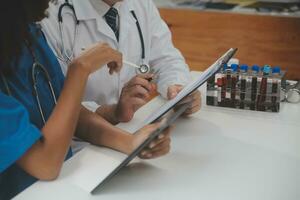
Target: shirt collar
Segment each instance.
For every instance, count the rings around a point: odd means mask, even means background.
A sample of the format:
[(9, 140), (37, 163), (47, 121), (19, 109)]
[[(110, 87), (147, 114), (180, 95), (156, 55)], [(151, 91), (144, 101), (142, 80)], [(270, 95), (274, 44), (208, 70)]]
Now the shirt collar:
[(110, 6), (103, 1), (101, 0), (87, 0), (91, 2), (90, 3), (94, 8), (96, 11), (100, 16), (104, 16), (110, 8)]
[[(103, 1), (101, 0), (73, 0), (73, 4), (78, 20), (82, 20), (95, 19), (100, 16), (104, 16), (110, 8), (110, 6)], [(117, 2), (113, 7), (116, 8), (120, 13), (120, 5), (123, 3), (121, 2)]]
[[(96, 11), (100, 16), (104, 16), (109, 10), (110, 8), (111, 7), (102, 0), (89, 0), (92, 5)], [(119, 13), (120, 2), (117, 2), (113, 7), (117, 9)]]
[(91, 4), (89, 0), (72, 0), (76, 15), (78, 20), (84, 20), (95, 19), (100, 16), (98, 14)]

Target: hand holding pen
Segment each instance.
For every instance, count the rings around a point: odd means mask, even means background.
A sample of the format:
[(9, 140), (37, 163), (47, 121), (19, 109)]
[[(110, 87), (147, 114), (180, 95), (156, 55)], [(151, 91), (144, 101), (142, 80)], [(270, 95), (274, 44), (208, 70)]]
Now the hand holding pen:
[(126, 122), (130, 121), (133, 117), (135, 112), (142, 106), (146, 104), (150, 99), (154, 91), (156, 91), (156, 85), (152, 82), (155, 76), (154, 74), (139, 74), (134, 77), (128, 82), (125, 85), (122, 89), (121, 95), (120, 96), (119, 101), (116, 107), (115, 114), (116, 119), (120, 122)]

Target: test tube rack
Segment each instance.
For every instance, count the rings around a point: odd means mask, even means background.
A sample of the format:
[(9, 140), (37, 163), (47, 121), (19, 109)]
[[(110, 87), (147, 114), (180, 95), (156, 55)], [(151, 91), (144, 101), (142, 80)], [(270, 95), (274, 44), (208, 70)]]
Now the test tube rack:
[(210, 106), (216, 106), (250, 110), (272, 112), (279, 112), (280, 108), (280, 99), (281, 85), (285, 77), (285, 71), (282, 71), (276, 67), (272, 69), (270, 66), (265, 66), (261, 68), (257, 66), (253, 66), (251, 70), (248, 70), (248, 66), (244, 65), (239, 66), (235, 64), (229, 67), (225, 63), (224, 67), (207, 81), (206, 104)]

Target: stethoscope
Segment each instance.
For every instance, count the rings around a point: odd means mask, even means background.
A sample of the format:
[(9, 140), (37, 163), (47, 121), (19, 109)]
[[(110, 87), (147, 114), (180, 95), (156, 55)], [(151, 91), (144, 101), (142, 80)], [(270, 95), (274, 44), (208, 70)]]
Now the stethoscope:
[[(70, 0), (65, 0), (65, 4), (64, 2), (59, 8), (58, 15), (59, 30), (60, 34), (60, 38), (62, 46), (60, 51), (61, 57), (58, 56), (59, 59), (66, 63), (69, 63), (74, 57), (74, 49), (76, 45), (76, 41), (78, 36), (78, 26), (80, 22), (77, 17), (76, 14), (74, 7), (69, 1)], [(75, 24), (74, 35), (74, 39), (71, 46), (71, 52), (68, 53), (66, 50), (63, 38), (64, 34), (63, 17), (63, 12), (64, 8), (68, 8), (71, 10), (74, 20)], [(136, 72), (142, 74), (149, 73), (151, 70), (150, 66), (146, 64), (145, 59), (145, 46), (144, 39), (140, 25), (137, 17), (134, 11), (132, 10), (130, 11), (136, 22), (136, 24), (141, 44), (142, 53), (141, 56), (141, 64), (139, 65), (134, 64), (127, 61), (123, 61), (123, 63), (136, 68)]]
[(282, 102), (295, 103), (300, 103), (300, 81), (297, 82), (292, 84), (291, 83), (287, 83), (285, 84), (285, 88), (281, 88), (281, 100)]
[[(76, 15), (75, 9), (74, 9), (73, 5), (69, 3), (69, 0), (65, 0), (65, 3), (64, 3), (59, 7), (58, 16), (59, 30), (60, 38), (62, 46), (61, 45), (60, 53), (61, 57), (59, 56), (57, 57), (61, 60), (66, 63), (70, 63), (74, 57), (74, 49), (76, 44), (76, 40), (78, 36), (78, 29), (79, 21)], [(63, 10), (64, 8), (68, 8), (72, 11), (72, 15), (74, 19), (75, 22), (74, 35), (73, 41), (71, 45), (71, 51), (68, 53), (66, 50), (64, 40), (63, 38), (64, 34), (63, 17)]]
[[(32, 48), (28, 45), (27, 46), (30, 51), (31, 55), (33, 59), (33, 64), (31, 69), (31, 73), (33, 85), (33, 94), (35, 97), (42, 120), (45, 125), (46, 121), (44, 113), (42, 108), (41, 103), (39, 96), (38, 90), (37, 77), (40, 72), (43, 73), (44, 77), (45, 77), (48, 84), (48, 86), (52, 96), (54, 104), (56, 105), (57, 103), (57, 101), (53, 86), (51, 82), (51, 79), (48, 72), (44, 66), (40, 63), (38, 62), (35, 54)], [(12, 97), (13, 96), (9, 86), (8, 83), (7, 79), (4, 76), (2, 72), (1, 74), (1, 78), (4, 84), (5, 89), (8, 95)]]

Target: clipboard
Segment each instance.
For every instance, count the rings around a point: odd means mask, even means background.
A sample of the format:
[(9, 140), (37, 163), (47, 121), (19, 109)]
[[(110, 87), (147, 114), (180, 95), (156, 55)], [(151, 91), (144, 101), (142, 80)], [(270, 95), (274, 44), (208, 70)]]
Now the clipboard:
[(96, 188), (90, 193), (92, 193), (106, 183), (114, 176), (124, 167), (128, 164), (146, 147), (156, 138), (168, 127), (174, 123), (178, 117), (182, 115), (184, 112), (189, 106), (189, 104), (185, 104), (178, 109), (180, 110), (178, 110), (168, 117), (167, 117), (165, 122), (156, 130), (141, 144), (129, 155), (124, 159), (122, 163), (115, 168)]
[[(165, 107), (158, 115), (151, 116), (148, 120), (146, 120), (149, 125), (162, 118), (171, 110), (183, 99), (192, 93), (196, 90), (203, 84), (212, 76), (220, 70), (223, 65), (227, 63), (230, 59), (236, 52), (238, 48), (231, 48), (210, 67), (203, 73), (204, 75), (200, 81), (191, 84), (191, 85), (187, 86), (188, 88), (181, 96), (172, 100), (170, 105)], [(186, 110), (190, 104), (188, 103), (182, 105), (178, 110), (165, 117), (166, 121), (156, 130), (141, 144), (129, 155), (104, 179), (91, 191), (92, 194), (101, 187), (105, 184), (113, 177), (124, 167), (128, 164), (146, 147), (156, 138), (168, 127), (174, 123), (178, 117), (180, 117)], [(178, 95), (182, 92), (181, 91)]]

